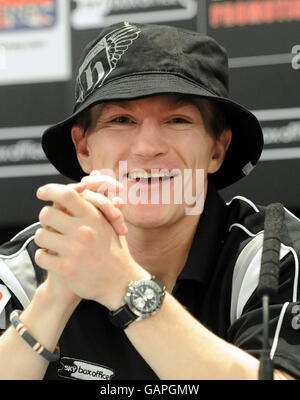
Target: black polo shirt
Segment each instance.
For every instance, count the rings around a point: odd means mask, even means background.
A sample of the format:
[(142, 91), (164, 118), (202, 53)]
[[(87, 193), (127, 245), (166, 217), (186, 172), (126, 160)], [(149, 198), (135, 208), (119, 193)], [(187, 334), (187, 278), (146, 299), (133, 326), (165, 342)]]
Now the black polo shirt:
[[(264, 219), (264, 208), (257, 206), (247, 199), (240, 197), (234, 198), (228, 205), (221, 199), (214, 186), (210, 182), (205, 205), (190, 250), (186, 263), (176, 282), (173, 294), (193, 316), (218, 336), (258, 357), (262, 347), (261, 323), (262, 319), (261, 302), (256, 293), (259, 266), (259, 251), (261, 251)], [(95, 302), (83, 300), (72, 315), (60, 339), (61, 357), (59, 361), (50, 364), (44, 379), (114, 379), (119, 380), (142, 379), (157, 379), (156, 375), (134, 348), (123, 331), (116, 328), (109, 322), (107, 309)], [(300, 235), (300, 221), (286, 210), (285, 224), (282, 239), (284, 249), (281, 262), (280, 289), (276, 298), (271, 299), (270, 314), (270, 346), (275, 367), (285, 370), (300, 379), (300, 341), (298, 317), (300, 311), (298, 278)], [(14, 270), (11, 261), (16, 253), (19, 258), (22, 251), (26, 251), (36, 274), (38, 274), (37, 283), (41, 281), (41, 271), (33, 262), (35, 246), (31, 239), (38, 225), (35, 225), (19, 235), (11, 242), (0, 248), (0, 258)], [(22, 306), (13, 294), (6, 306), (6, 321), (11, 310)], [(24, 285), (29, 293), (28, 277)], [(18, 280), (21, 274), (17, 270)]]

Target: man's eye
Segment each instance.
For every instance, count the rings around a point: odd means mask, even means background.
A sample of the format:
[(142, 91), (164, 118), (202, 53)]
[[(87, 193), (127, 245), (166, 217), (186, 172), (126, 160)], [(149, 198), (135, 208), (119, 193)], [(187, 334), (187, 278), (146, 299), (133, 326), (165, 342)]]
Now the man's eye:
[(173, 123), (177, 124), (184, 123), (188, 123), (189, 121), (181, 117), (177, 117), (175, 118), (174, 118), (170, 121)]
[(132, 122), (130, 118), (125, 116), (122, 116), (114, 118), (112, 122), (114, 122), (122, 124), (127, 124)]

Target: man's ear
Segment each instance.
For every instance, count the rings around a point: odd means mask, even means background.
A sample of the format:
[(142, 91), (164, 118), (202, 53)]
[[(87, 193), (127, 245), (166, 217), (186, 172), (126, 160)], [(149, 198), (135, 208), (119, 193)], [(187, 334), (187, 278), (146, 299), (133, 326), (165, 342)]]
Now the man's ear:
[(87, 140), (88, 135), (84, 133), (84, 131), (82, 127), (78, 125), (73, 125), (71, 130), (71, 134), (72, 140), (76, 149), (77, 158), (80, 165), (84, 172), (88, 174), (92, 171), (92, 169), (90, 157)]
[(225, 129), (215, 141), (214, 149), (211, 160), (208, 170), (208, 173), (214, 173), (218, 171), (222, 164), (226, 154), (226, 152), (231, 142), (232, 137), (232, 133), (231, 129)]

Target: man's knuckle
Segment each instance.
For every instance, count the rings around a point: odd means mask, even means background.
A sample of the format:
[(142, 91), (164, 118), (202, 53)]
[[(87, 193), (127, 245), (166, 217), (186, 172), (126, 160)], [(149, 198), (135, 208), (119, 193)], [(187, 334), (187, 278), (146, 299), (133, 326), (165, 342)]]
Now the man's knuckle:
[(104, 194), (98, 193), (99, 197), (98, 196), (99, 200), (99, 203), (102, 204), (110, 204), (110, 201)]
[(41, 245), (44, 238), (44, 229), (40, 228), (35, 232), (34, 240), (37, 245)]
[(102, 195), (100, 196), (98, 202), (100, 211), (112, 221), (114, 221), (118, 219), (120, 215), (118, 212), (117, 213), (115, 207), (113, 204), (108, 198)]
[(95, 241), (96, 237), (96, 233), (95, 231), (92, 227), (85, 225), (83, 225), (78, 228), (78, 235), (80, 240), (84, 242), (90, 242)]
[(75, 198), (76, 194), (74, 190), (69, 187), (66, 187), (66, 190), (63, 190), (60, 195), (62, 201), (67, 203), (68, 202), (72, 201)]
[(49, 206), (44, 206), (41, 210), (39, 214), (39, 220), (42, 224), (45, 223), (46, 223), (47, 219), (48, 219), (51, 212), (51, 207)]
[(43, 257), (43, 253), (39, 248), (35, 253), (34, 257), (35, 261), (38, 265), (42, 264)]
[(120, 212), (116, 211), (115, 207), (112, 205), (110, 208), (110, 212), (111, 216), (110, 220), (113, 222), (120, 221), (122, 221), (122, 214)]
[(70, 272), (69, 263), (65, 258), (60, 258), (57, 262), (57, 272), (64, 276), (68, 273)]

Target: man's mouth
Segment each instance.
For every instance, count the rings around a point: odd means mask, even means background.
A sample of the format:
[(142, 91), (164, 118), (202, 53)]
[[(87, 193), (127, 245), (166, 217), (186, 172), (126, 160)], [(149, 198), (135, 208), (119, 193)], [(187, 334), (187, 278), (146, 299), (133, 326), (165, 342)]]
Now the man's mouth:
[(126, 176), (129, 181), (135, 182), (139, 182), (143, 184), (149, 184), (156, 183), (169, 180), (172, 180), (176, 175), (171, 173), (161, 172), (157, 171), (159, 172), (135, 172), (127, 173)]

